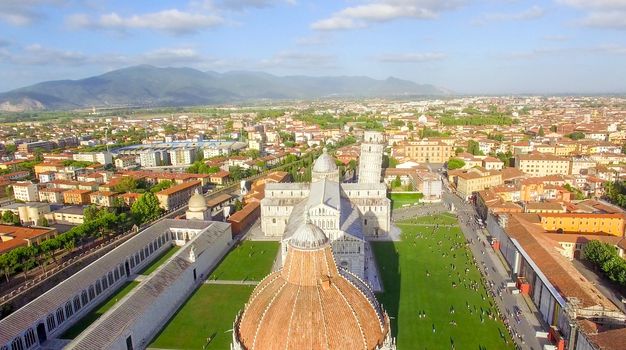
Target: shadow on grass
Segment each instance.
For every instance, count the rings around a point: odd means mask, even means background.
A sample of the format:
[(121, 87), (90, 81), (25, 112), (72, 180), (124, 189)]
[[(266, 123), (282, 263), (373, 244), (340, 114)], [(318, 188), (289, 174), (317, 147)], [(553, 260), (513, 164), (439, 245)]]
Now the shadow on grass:
[(372, 242), (372, 247), (379, 271), (381, 275), (384, 292), (377, 294), (377, 298), (387, 312), (390, 318), (392, 336), (397, 338), (398, 330), (399, 307), (401, 287), (401, 275), (399, 263), (399, 256), (394, 242)]

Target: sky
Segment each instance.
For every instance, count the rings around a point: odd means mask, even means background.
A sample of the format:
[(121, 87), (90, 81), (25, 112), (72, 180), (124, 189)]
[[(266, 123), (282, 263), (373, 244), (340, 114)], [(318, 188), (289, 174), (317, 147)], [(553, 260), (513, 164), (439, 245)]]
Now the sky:
[(163, 67), (190, 67), (205, 71), (255, 70), (280, 75), (337, 76), (354, 75), (383, 79), (391, 76), (424, 84), (431, 84), (462, 94), (560, 93), (626, 93), (626, 0), (333, 0), (33, 0), (0, 0), (0, 92), (47, 80), (79, 79), (138, 64), (147, 64)]

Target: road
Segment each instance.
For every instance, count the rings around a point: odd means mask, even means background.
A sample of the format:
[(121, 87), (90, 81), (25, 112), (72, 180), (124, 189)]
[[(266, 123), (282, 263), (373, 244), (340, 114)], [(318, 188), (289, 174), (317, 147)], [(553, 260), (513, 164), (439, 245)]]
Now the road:
[[(454, 204), (458, 215), (460, 226), (466, 238), (470, 242), (470, 248), (480, 268), (484, 273), (488, 282), (492, 287), (487, 286), (496, 295), (494, 299), (502, 314), (508, 321), (516, 342), (521, 349), (529, 349), (538, 350), (543, 349), (543, 344), (550, 344), (546, 338), (536, 338), (536, 331), (544, 331), (542, 321), (537, 319), (534, 312), (529, 308), (521, 294), (511, 294), (511, 288), (506, 288), (506, 283), (511, 281), (510, 277), (496, 254), (487, 242), (486, 237), (475, 221), (477, 214), (472, 206), (457, 196), (451, 193), (444, 184), (444, 202)], [(521, 312), (520, 317), (516, 316), (515, 311), (517, 307)]]

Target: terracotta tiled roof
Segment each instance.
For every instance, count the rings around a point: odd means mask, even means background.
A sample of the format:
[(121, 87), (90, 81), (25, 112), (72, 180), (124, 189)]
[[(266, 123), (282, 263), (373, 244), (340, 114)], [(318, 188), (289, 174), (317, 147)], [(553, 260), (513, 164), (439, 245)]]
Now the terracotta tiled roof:
[(390, 330), (389, 321), (371, 292), (364, 284), (358, 286), (338, 271), (329, 243), (327, 242), (320, 247), (307, 249), (294, 248), (290, 243), (286, 260), (282, 269), (267, 276), (254, 290), (247, 305), (235, 327), (236, 336), (245, 349), (255, 350), (284, 349), (307, 349), (311, 350), (332, 349), (377, 349), (384, 341)]

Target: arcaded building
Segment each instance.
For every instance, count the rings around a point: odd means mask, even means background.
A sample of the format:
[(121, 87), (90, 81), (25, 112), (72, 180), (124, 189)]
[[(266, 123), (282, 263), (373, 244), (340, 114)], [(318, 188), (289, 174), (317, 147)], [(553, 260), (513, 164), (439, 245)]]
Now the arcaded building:
[(337, 349), (396, 350), (395, 341), (391, 336), (390, 324), (388, 315), (376, 299), (374, 294), (364, 281), (348, 271), (337, 267), (329, 239), (305, 212), (302, 224), (298, 227), (288, 241), (288, 250), (284, 266), (279, 270), (268, 275), (254, 290), (248, 302), (236, 318), (233, 328), (232, 350), (306, 349), (310, 350)]
[(388, 235), (390, 228), (390, 201), (387, 197), (387, 187), (381, 180), (382, 155), (383, 149), (381, 144), (382, 136), (378, 132), (378, 136), (369, 136), (370, 143), (365, 142), (361, 148), (362, 152), (361, 161), (367, 163), (360, 166), (359, 183), (341, 183), (339, 171), (335, 161), (326, 151), (316, 160), (312, 168), (312, 183), (267, 183), (265, 189), (265, 197), (261, 202), (261, 219), (262, 231), (266, 237), (274, 237), (282, 239), (282, 260), (285, 261), (288, 240), (302, 223), (304, 213), (307, 212), (313, 223), (323, 230), (331, 242), (337, 262), (341, 267), (349, 270), (361, 278), (366, 278), (366, 272), (369, 246), (366, 241), (367, 237), (378, 237)]

